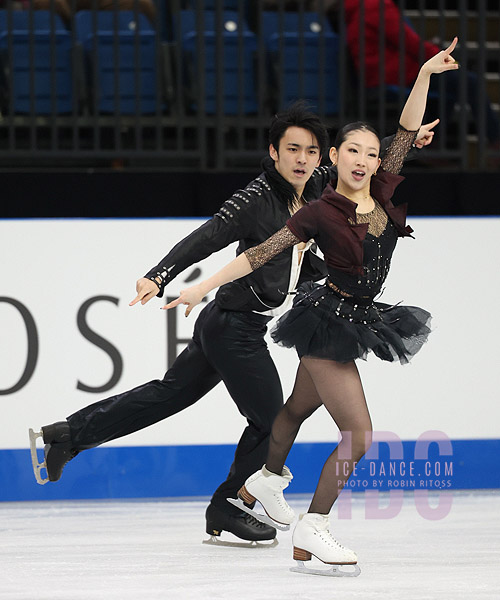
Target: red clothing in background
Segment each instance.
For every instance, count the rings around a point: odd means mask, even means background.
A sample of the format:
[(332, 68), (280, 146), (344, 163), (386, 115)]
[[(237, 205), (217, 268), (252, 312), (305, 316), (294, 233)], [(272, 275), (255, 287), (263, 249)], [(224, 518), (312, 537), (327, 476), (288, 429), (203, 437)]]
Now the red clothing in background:
[[(439, 52), (440, 48), (428, 42), (423, 42), (423, 58), (419, 54), (422, 40), (414, 30), (404, 22), (401, 23), (401, 13), (392, 0), (384, 0), (384, 14), (380, 10), (380, 0), (364, 0), (365, 8), (365, 30), (364, 34), (366, 70), (365, 75), (365, 81), (366, 87), (375, 87), (379, 85), (379, 22), (382, 13), (385, 21), (385, 83), (391, 85), (399, 85), (400, 41), (400, 28), (402, 23), (404, 31), (404, 63), (405, 85), (409, 86), (415, 81), (421, 64)], [(360, 5), (362, 0), (344, 0), (347, 30), (347, 43), (352, 58), (358, 71), (360, 67), (360, 26), (361, 12)]]

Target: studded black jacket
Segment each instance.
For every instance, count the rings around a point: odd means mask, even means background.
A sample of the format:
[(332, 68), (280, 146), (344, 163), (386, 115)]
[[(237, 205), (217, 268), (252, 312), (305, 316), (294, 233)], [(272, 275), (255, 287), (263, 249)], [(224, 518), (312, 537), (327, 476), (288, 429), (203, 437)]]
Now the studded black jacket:
[[(158, 296), (162, 296), (166, 285), (185, 269), (238, 240), (237, 254), (259, 244), (283, 227), (290, 216), (287, 199), (291, 186), (275, 171), (273, 162), (269, 157), (263, 161), (264, 171), (243, 189), (236, 192), (225, 202), (214, 216), (173, 247), (171, 251), (144, 276), (152, 280), (161, 279)], [(289, 286), (291, 272), (292, 248), (288, 248), (259, 269), (236, 281), (221, 286), (216, 295), (216, 302), (220, 308), (235, 311), (255, 311), (262, 312), (278, 307), (285, 301)], [(331, 178), (336, 176), (335, 166), (322, 166), (315, 169), (304, 190), (304, 196), (307, 201), (319, 198)], [(327, 275), (325, 263), (315, 254), (314, 247), (304, 254), (298, 284), (307, 281), (318, 281)], [(391, 141), (391, 137), (382, 140), (382, 149), (386, 149)]]
[[(290, 215), (285, 191), (289, 184), (276, 172), (270, 159), (263, 162), (264, 171), (243, 189), (236, 192), (221, 207), (213, 217), (181, 241), (145, 276), (150, 279), (161, 278), (159, 296), (163, 295), (164, 287), (185, 269), (238, 240), (237, 254), (260, 243), (284, 226)], [(222, 286), (217, 292), (216, 301), (220, 308), (238, 311), (266, 311), (280, 306), (285, 300), (289, 285), (291, 271), (292, 247), (274, 258), (263, 268), (239, 280)], [(334, 167), (320, 167), (315, 169), (304, 191), (305, 197), (310, 200), (318, 198), (335, 172)], [(317, 280), (326, 276), (325, 264), (313, 251), (304, 253), (299, 282)]]

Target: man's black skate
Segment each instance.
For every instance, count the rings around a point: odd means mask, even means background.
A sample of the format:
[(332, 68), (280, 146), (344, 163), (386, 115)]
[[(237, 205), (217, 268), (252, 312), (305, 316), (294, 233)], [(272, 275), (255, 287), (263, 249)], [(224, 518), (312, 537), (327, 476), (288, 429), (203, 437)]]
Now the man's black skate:
[(276, 529), (259, 521), (252, 516), (242, 511), (234, 512), (226, 511), (210, 503), (206, 511), (206, 532), (211, 536), (219, 537), (223, 531), (229, 532), (241, 539), (248, 541), (265, 541), (274, 540), (276, 536)]
[[(32, 429), (29, 430), (30, 438), (31, 454), (34, 472), (38, 483), (43, 485), (49, 481), (54, 482), (59, 480), (65, 465), (79, 453), (72, 446), (69, 423), (66, 421), (62, 421), (46, 426), (42, 427), (41, 432), (36, 434)], [(40, 463), (38, 459), (36, 447), (36, 438), (42, 437), (44, 444), (44, 461)], [(41, 469), (46, 469), (47, 474), (47, 478), (43, 478), (40, 473)]]

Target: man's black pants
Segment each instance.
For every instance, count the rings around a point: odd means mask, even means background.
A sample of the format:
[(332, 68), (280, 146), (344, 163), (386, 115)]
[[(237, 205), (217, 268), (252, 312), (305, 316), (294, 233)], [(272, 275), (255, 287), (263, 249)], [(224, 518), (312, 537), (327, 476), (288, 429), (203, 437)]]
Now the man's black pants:
[(248, 476), (260, 468), (265, 463), (272, 424), (283, 403), (282, 389), (277, 371), (263, 337), (270, 317), (250, 312), (237, 312), (221, 310), (212, 301), (203, 310), (196, 321), (193, 338), (186, 349), (180, 354), (162, 380), (154, 380), (128, 391), (90, 405), (68, 417), (73, 444), (76, 450), (88, 449), (139, 430), (171, 416), (194, 404), (222, 380), (240, 412), (249, 421), (239, 441), (227, 479), (218, 487), (212, 499), (213, 503), (231, 512), (232, 507), (226, 501), (226, 497), (234, 497)]

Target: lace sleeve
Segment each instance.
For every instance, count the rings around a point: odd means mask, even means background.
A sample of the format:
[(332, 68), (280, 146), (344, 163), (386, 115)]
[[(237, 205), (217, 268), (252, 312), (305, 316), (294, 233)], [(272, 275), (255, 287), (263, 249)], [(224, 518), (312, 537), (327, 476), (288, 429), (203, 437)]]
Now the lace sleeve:
[(283, 228), (271, 236), (264, 242), (245, 251), (245, 254), (251, 266), (252, 270), (256, 270), (270, 260), (275, 256), (287, 248), (300, 242), (301, 240), (294, 235), (286, 225)]
[(381, 166), (387, 172), (398, 174), (400, 171), (407, 155), (411, 149), (417, 135), (418, 131), (408, 131), (400, 125), (383, 159)]

